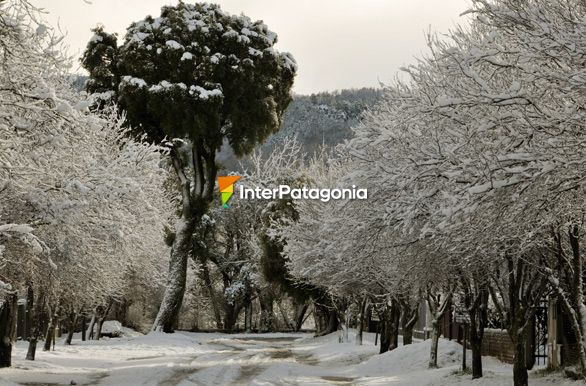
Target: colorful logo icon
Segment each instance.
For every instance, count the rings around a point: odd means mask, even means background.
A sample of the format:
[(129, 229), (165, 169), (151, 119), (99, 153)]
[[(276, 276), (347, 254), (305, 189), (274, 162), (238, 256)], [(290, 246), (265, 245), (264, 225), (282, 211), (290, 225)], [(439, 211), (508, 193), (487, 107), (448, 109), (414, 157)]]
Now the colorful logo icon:
[(221, 200), (223, 208), (229, 208), (228, 202), (234, 192), (234, 183), (240, 179), (240, 176), (219, 176), (218, 179), (219, 190), (221, 194)]

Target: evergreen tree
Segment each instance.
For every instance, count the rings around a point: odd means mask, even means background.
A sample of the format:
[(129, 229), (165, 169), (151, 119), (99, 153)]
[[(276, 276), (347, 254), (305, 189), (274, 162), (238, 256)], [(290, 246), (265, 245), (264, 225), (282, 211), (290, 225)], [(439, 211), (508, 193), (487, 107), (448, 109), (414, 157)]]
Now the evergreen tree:
[(189, 4), (181, 2), (175, 6), (164, 6), (159, 18), (148, 17), (129, 26), (123, 43), (111, 54), (105, 54), (103, 30), (96, 31), (102, 39), (94, 38), (88, 43), (83, 62), (91, 75), (87, 91), (103, 91), (96, 86), (107, 84), (101, 73), (111, 71), (115, 83), (110, 90), (120, 108), (126, 112), (128, 121), (137, 134), (158, 142), (170, 139), (170, 159), (175, 171), (182, 198), (182, 211), (176, 224), (171, 256), (167, 288), (153, 329), (171, 332), (176, 323), (185, 288), (187, 260), (195, 227), (212, 202), (217, 168), (216, 155), (225, 139), (238, 155), (246, 154), (279, 128), (282, 115), (291, 99), (290, 92), (296, 71), (296, 64), (291, 54), (278, 52), (273, 48), (278, 38), (262, 21), (252, 21), (246, 16), (233, 16), (222, 11), (219, 6), (205, 3)]
[(90, 76), (86, 84), (86, 91), (93, 93), (108, 93), (115, 89), (119, 81), (116, 75), (116, 68), (117, 38), (116, 34), (109, 34), (103, 30), (103, 26), (99, 26), (91, 30), (94, 34), (90, 42), (91, 49), (86, 50), (82, 58), (82, 65), (90, 72)]

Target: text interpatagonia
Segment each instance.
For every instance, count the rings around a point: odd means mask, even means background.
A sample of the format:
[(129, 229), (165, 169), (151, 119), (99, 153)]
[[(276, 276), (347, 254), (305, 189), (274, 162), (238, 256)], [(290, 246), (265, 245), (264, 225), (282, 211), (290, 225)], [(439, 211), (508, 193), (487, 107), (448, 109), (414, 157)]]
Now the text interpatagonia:
[(298, 188), (292, 188), (287, 185), (280, 185), (276, 188), (263, 188), (259, 187), (253, 188), (249, 188), (239, 185), (239, 199), (277, 199), (290, 198), (296, 200), (302, 199), (319, 200), (323, 202), (327, 202), (331, 200), (347, 199), (352, 200), (364, 200), (368, 198), (368, 193), (367, 189), (361, 188), (357, 189), (355, 185), (352, 185), (352, 188), (320, 188), (310, 188), (306, 187)]

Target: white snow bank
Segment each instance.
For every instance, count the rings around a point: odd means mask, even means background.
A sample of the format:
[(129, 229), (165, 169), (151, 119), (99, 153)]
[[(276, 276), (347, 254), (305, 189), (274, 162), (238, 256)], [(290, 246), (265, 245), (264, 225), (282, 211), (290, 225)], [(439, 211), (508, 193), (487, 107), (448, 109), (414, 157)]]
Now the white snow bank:
[[(405, 346), (400, 346), (395, 350), (379, 355), (374, 356), (358, 366), (360, 373), (369, 374), (399, 374), (426, 369), (429, 361), (431, 346), (431, 339)], [(462, 346), (456, 342), (442, 339), (439, 343), (438, 354), (438, 367), (448, 367), (462, 364)]]
[(134, 329), (122, 326), (121, 328), (121, 332), (123, 337), (128, 337), (130, 338), (143, 336), (144, 334), (135, 330)]
[(349, 334), (349, 342), (340, 343), (341, 331), (339, 331), (319, 337), (310, 337), (300, 340), (294, 351), (300, 354), (311, 355), (312, 358), (327, 366), (342, 366), (359, 363), (375, 354), (379, 352), (379, 347), (374, 345), (375, 333), (363, 333), (363, 345), (358, 346), (355, 344), (356, 330), (350, 329)]
[(264, 339), (276, 339), (285, 338), (289, 339), (293, 338), (300, 339), (306, 339), (313, 336), (309, 333), (285, 333), (277, 332), (275, 333), (239, 333), (227, 335), (227, 337), (232, 338), (241, 338)]
[[(485, 377), (479, 380), (472, 380), (470, 375), (457, 373), (461, 365), (462, 347), (454, 341), (440, 339), (438, 353), (438, 369), (428, 369), (430, 340), (399, 347), (390, 352), (378, 356), (378, 347), (374, 345), (374, 334), (364, 334), (364, 346), (355, 346), (354, 339), (355, 331), (350, 331), (350, 343), (339, 343), (338, 332), (314, 339), (310, 334), (238, 334), (178, 332), (174, 334), (152, 333), (147, 335), (81, 342), (76, 338), (71, 346), (63, 346), (63, 339), (57, 342), (56, 351), (46, 352), (38, 350), (36, 362), (25, 361), (26, 343), (19, 341), (16, 345), (13, 359), (14, 367), (0, 370), (0, 386), (12, 386), (16, 384), (69, 384), (74, 380), (77, 384), (114, 385), (150, 385), (237, 384), (266, 385), (280, 384), (303, 385), (343, 384), (372, 385), (477, 385), (512, 385), (512, 366), (488, 357), (483, 357)], [(566, 385), (577, 386), (582, 384), (562, 378), (559, 373), (543, 376), (532, 371), (530, 375), (530, 384), (540, 386)], [(468, 362), (472, 357), (468, 351)]]

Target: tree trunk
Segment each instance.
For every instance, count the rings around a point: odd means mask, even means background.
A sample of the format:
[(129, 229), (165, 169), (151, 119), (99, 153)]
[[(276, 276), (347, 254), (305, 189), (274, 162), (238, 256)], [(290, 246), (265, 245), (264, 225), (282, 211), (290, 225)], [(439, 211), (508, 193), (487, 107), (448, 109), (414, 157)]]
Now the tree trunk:
[(431, 345), (429, 368), (438, 368), (437, 361), (437, 357), (439, 338), (440, 333), (439, 328), (439, 321), (433, 318), (432, 322)]
[(71, 345), (72, 339), (74, 334), (74, 330), (70, 324), (70, 327), (68, 327), (68, 331), (67, 336), (65, 341), (65, 345)]
[(294, 331), (296, 332), (300, 331), (302, 327), (304, 321), (304, 317), (307, 311), (309, 305), (307, 301), (305, 301), (300, 303), (296, 302), (295, 303), (295, 310)]
[[(180, 185), (182, 210), (180, 218), (175, 222), (175, 233), (171, 250), (167, 283), (163, 299), (151, 331), (161, 331), (167, 333), (173, 332), (177, 324), (186, 286), (187, 266), (187, 261), (193, 246), (193, 237), (195, 229), (213, 198), (213, 190), (216, 178), (215, 149), (204, 155), (205, 151), (194, 144), (191, 150), (192, 160), (194, 167), (194, 185), (192, 190), (191, 181), (186, 174), (188, 166), (184, 164), (184, 159), (176, 147), (171, 150), (170, 156), (177, 177), (177, 181)], [(205, 173), (203, 169), (204, 161), (207, 165)]]
[(514, 386), (528, 386), (528, 373), (526, 363), (526, 352), (525, 341), (524, 336), (520, 336), (515, 343), (515, 353), (513, 367)]
[(224, 327), (222, 321), (221, 312), (211, 278), (210, 277), (209, 268), (206, 261), (202, 257), (201, 262), (201, 274), (211, 302), (213, 312), (216, 325), (216, 328), (221, 330), (225, 328)]
[(316, 323), (316, 336), (321, 336), (329, 334), (337, 330), (338, 328), (339, 322), (337, 314), (333, 308), (326, 305), (314, 302), (314, 316)]
[(469, 330), (470, 344), (472, 352), (472, 378), (475, 379), (483, 377), (482, 360), (482, 345), (485, 323), (475, 326), (471, 323)]
[(472, 378), (474, 379), (483, 377), (482, 362), (481, 352), (482, 344), (482, 338), (478, 339), (478, 336), (474, 337), (474, 334), (471, 328), (470, 335), (470, 342), (472, 354)]
[(363, 343), (363, 333), (366, 316), (366, 312), (368, 300), (369, 299), (365, 296), (362, 301), (360, 307), (360, 315), (358, 332), (356, 336), (356, 339), (355, 344), (358, 345), (362, 345)]
[(46, 322), (46, 315), (44, 311), (45, 305), (45, 297), (42, 292), (40, 292), (35, 303), (33, 299), (32, 287), (29, 287), (29, 293), (31, 296), (30, 304), (34, 303), (34, 306), (28, 310), (28, 315), (30, 319), (30, 323), (29, 344), (26, 357), (26, 360), (35, 360), (37, 344), (40, 335)]
[(86, 317), (84, 312), (83, 314), (83, 309), (81, 312), (80, 310), (81, 328), (81, 339), (82, 341), (86, 341)]
[(224, 326), (225, 331), (232, 332), (234, 329), (238, 316), (238, 309), (235, 304), (226, 303), (225, 307)]
[(345, 344), (349, 342), (349, 323), (350, 319), (349, 310), (346, 306), (346, 308), (343, 312), (343, 316), (342, 335), (342, 340)]
[(99, 340), (101, 336), (101, 332), (103, 327), (103, 324), (107, 318), (113, 303), (113, 299), (110, 299), (108, 305), (105, 310), (101, 313), (98, 320), (97, 329), (95, 337), (95, 340)]
[(413, 331), (416, 323), (418, 319), (418, 303), (413, 308), (407, 301), (401, 302), (401, 327), (403, 335), (403, 345), (407, 345), (412, 344), (413, 340)]
[(429, 368), (438, 368), (437, 359), (438, 345), (440, 333), (440, 321), (441, 319), (448, 309), (452, 298), (452, 291), (448, 292), (442, 301), (439, 295), (434, 295), (428, 291), (427, 295), (427, 299), (430, 311), (433, 315), (432, 320), (432, 325), (431, 346), (430, 353)]
[(25, 325), (23, 330), (23, 334), (22, 339), (28, 341), (30, 336), (33, 322), (35, 302), (34, 299), (34, 290), (33, 286), (30, 282), (27, 289), (27, 300), (25, 312), (25, 317), (24, 321)]
[(337, 330), (339, 326), (339, 320), (335, 311), (336, 310), (330, 310), (329, 315), (328, 323), (326, 331), (333, 332)]
[(325, 306), (314, 302), (313, 305), (314, 309), (313, 316), (314, 314), (314, 319), (316, 330), (316, 336), (320, 335), (327, 329), (328, 317), (328, 311)]
[(388, 350), (391, 351), (398, 347), (398, 341), (400, 321), (400, 307), (398, 301), (394, 301), (391, 307), (390, 320), (390, 342)]
[(96, 340), (100, 340), (102, 330), (104, 321), (104, 319), (100, 318), (97, 323), (95, 336), (94, 339)]
[(398, 347), (399, 324), (400, 316), (400, 308), (398, 302), (393, 299), (390, 303), (385, 305), (380, 315), (381, 330), (380, 339), (380, 344), (381, 342), (379, 353), (382, 353), (393, 350)]
[(284, 325), (287, 329), (294, 330), (294, 328), (295, 328), (282, 304), (282, 299), (279, 301), (277, 301), (277, 305), (283, 319)]
[(3, 302), (0, 306), (0, 368), (11, 366), (12, 347), (13, 341), (12, 342), (13, 330), (15, 325), (14, 321), (17, 317), (17, 293), (12, 291), (10, 292), (5, 292)]
[(402, 327), (403, 335), (403, 345), (408, 345), (413, 343), (413, 332), (415, 323), (414, 323), (409, 325), (409, 324)]
[[(515, 386), (524, 386), (528, 384), (527, 363), (527, 341), (528, 330), (534, 317), (536, 308), (543, 296), (547, 291), (546, 282), (547, 278), (532, 265), (527, 263), (523, 258), (519, 257), (515, 260), (512, 255), (505, 255), (506, 269), (503, 282), (506, 286), (506, 291), (502, 291), (502, 295), (498, 297), (493, 286), (489, 287), (491, 297), (496, 308), (503, 320), (507, 320), (506, 328), (515, 349), (514, 364), (513, 369)], [(508, 298), (508, 302), (501, 301)]]
[(413, 331), (414, 329), (412, 325), (410, 328), (406, 327), (402, 327), (403, 335), (403, 345), (409, 345), (413, 343)]
[(47, 327), (47, 331), (46, 331), (44, 344), (43, 349), (43, 351), (50, 351), (51, 347), (51, 344), (54, 337), (54, 328), (55, 330), (54, 324), (54, 320), (55, 319), (51, 318)]
[(534, 355), (535, 351), (535, 342), (533, 338), (533, 332), (535, 327), (533, 317), (527, 323), (526, 331), (528, 332), (525, 339), (525, 357), (526, 367), (529, 371), (534, 367), (536, 360)]
[(382, 310), (379, 315), (380, 333), (380, 345), (379, 352), (380, 354), (384, 353), (388, 351), (390, 346), (390, 308), (386, 305)]
[(579, 237), (580, 239), (579, 226), (575, 225), (569, 229), (569, 237), (572, 250), (572, 270), (573, 274), (571, 299), (574, 306), (575, 311), (570, 319), (575, 319), (572, 324), (578, 345), (579, 363), (582, 376), (586, 376), (586, 340), (584, 336), (586, 334), (585, 327), (586, 309), (584, 303), (584, 274), (583, 261), (580, 252)]
[(187, 264), (189, 253), (191, 249), (193, 233), (195, 229), (196, 218), (187, 218), (183, 215), (177, 221), (175, 225), (175, 238), (172, 246), (169, 264), (169, 273), (165, 291), (161, 305), (152, 328), (153, 331), (161, 331), (167, 333), (173, 332), (176, 326), (186, 286)]
[(259, 299), (261, 311), (261, 317), (259, 329), (260, 332), (272, 332), (274, 328), (273, 298), (272, 293), (267, 290), (261, 290), (259, 294)]
[(245, 332), (248, 333), (252, 332), (252, 301), (249, 299), (245, 307)]
[(547, 290), (547, 278), (532, 265), (527, 263), (525, 259), (521, 257), (515, 258), (511, 255), (505, 254), (506, 270), (503, 272), (501, 284), (506, 285), (506, 290), (502, 291), (502, 296), (498, 296), (495, 292), (494, 286), (489, 286), (488, 289), (496, 309), (501, 316), (502, 320), (506, 320), (506, 328), (515, 349), (515, 354), (513, 370), (515, 386), (526, 386), (528, 381), (526, 354), (526, 339), (529, 325), (528, 321), (533, 319), (538, 304)]
[(50, 351), (52, 343), (54, 348), (55, 334), (55, 329), (58, 321), (59, 315), (59, 307), (55, 305), (54, 309), (54, 313), (50, 317), (49, 323), (47, 327), (44, 344), (43, 351)]
[(488, 301), (489, 295), (488, 284), (484, 277), (484, 273), (475, 272), (471, 279), (467, 273), (461, 272), (460, 275), (462, 283), (462, 288), (464, 292), (464, 304), (468, 312), (469, 322), (469, 334), (470, 344), (472, 351), (472, 378), (477, 379), (483, 377), (481, 350), (485, 327), (488, 322)]
[(113, 320), (119, 321), (123, 326), (128, 326), (128, 316), (127, 318), (129, 308), (133, 303), (125, 298), (123, 298), (119, 301), (114, 302), (113, 306), (112, 315)]
[(29, 339), (29, 343), (25, 360), (35, 360), (37, 344), (38, 340), (36, 336), (34, 337), (30, 337)]
[(67, 324), (67, 336), (65, 341), (65, 345), (71, 345), (72, 340), (75, 330), (77, 323), (78, 318), (78, 314), (74, 311), (72, 310), (69, 315), (68, 317)]
[(88, 337), (86, 337), (90, 340), (93, 340), (94, 338), (94, 329), (96, 321), (96, 318), (97, 308), (96, 308), (93, 313), (89, 325), (87, 329), (87, 333)]
[(482, 358), (482, 345), (484, 334), (484, 330), (488, 322), (488, 300), (489, 292), (486, 285), (480, 285), (478, 289), (474, 302), (468, 307), (470, 321), (469, 330), (470, 344), (472, 352), (472, 378), (475, 379), (483, 377)]

